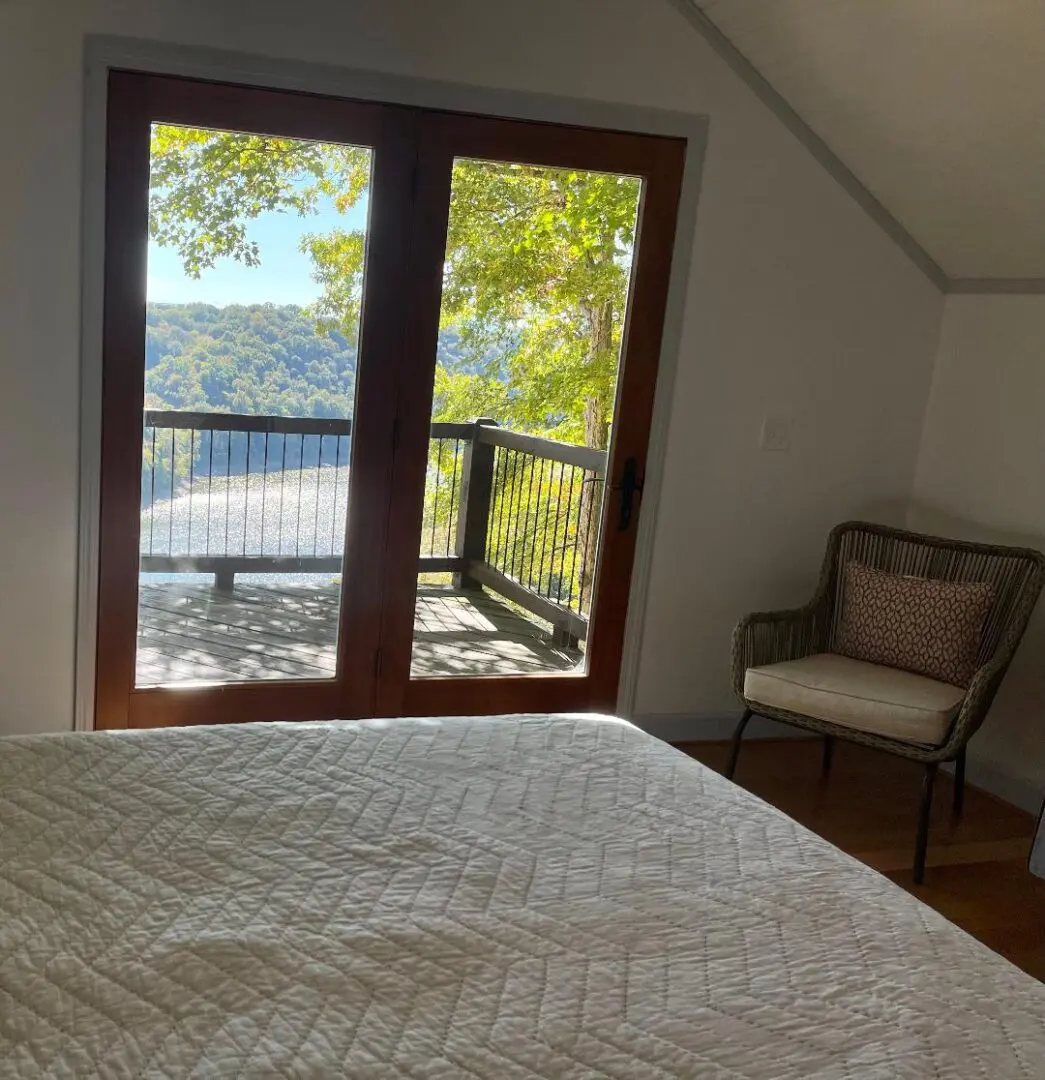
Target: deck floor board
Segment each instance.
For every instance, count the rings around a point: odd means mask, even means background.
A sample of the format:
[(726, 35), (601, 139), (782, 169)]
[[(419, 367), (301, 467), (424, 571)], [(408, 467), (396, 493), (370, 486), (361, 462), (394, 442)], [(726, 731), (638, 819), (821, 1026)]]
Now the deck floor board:
[[(233, 682), (257, 679), (330, 678), (334, 673), (340, 587), (333, 585), (237, 583), (230, 593), (206, 584), (145, 582), (140, 585), (137, 667), (137, 686), (195, 682)], [(421, 585), (417, 593), (412, 671), (413, 676), (543, 673), (573, 670), (583, 658), (580, 652), (556, 646), (545, 628), (486, 592), (455, 590), (449, 587)]]

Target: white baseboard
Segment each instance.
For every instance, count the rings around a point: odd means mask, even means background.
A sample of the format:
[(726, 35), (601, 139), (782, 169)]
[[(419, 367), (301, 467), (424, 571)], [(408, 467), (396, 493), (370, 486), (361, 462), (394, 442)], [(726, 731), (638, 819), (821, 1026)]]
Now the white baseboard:
[[(734, 714), (638, 714), (632, 718), (634, 723), (648, 733), (666, 742), (719, 741), (731, 738), (739, 718), (739, 712)], [(966, 775), (968, 783), (1034, 815), (1039, 813), (1045, 793), (1038, 784), (1010, 773), (995, 763), (976, 759), (974, 743), (967, 760)], [(755, 716), (745, 730), (745, 739), (774, 738), (817, 738), (812, 733), (764, 718)], [(953, 763), (946, 763), (941, 767), (948, 772), (953, 772)]]

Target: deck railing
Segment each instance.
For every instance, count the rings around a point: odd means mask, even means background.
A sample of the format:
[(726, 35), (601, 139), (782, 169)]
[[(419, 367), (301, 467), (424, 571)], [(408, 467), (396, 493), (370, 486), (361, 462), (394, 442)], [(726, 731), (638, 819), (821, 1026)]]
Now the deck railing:
[[(216, 588), (232, 589), (237, 573), (340, 573), (348, 498), (352, 420), (149, 410), (144, 415), (141, 539), (141, 571), (149, 573), (214, 573)], [(503, 430), (488, 419), (469, 423), (433, 423), (418, 567), (419, 574), (452, 574), (458, 588), (488, 588), (552, 624), (559, 639), (575, 642), (586, 637), (606, 460), (606, 452)]]

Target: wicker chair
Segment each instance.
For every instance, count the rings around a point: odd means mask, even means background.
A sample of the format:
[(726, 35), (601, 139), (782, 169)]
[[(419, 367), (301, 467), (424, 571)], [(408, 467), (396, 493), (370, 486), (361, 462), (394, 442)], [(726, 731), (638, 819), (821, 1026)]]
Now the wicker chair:
[[(732, 680), (745, 709), (734, 735), (726, 776), (734, 776), (744, 730), (752, 715), (761, 715), (824, 735), (823, 772), (829, 772), (834, 738), (841, 738), (923, 763), (925, 768), (915, 850), (914, 882), (922, 882), (934, 783), (940, 762), (955, 761), (954, 813), (962, 813), (966, 745), (982, 723), (1018, 645), (1042, 587), (1045, 564), (1043, 554), (1029, 549), (984, 545), (921, 535), (870, 523), (849, 522), (832, 530), (815, 598), (801, 609), (747, 615), (736, 627), (732, 641)], [(841, 612), (842, 569), (852, 560), (891, 573), (962, 582), (989, 582), (994, 589), (994, 601), (984, 626), (975, 673), (942, 742), (935, 745), (898, 739), (759, 703), (744, 696), (747, 669), (832, 652)]]

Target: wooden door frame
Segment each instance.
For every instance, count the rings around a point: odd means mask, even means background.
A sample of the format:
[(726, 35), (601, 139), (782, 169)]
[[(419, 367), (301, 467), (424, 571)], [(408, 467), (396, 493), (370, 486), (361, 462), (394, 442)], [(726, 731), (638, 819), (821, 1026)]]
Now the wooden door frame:
[[(454, 113), (432, 113), (423, 118), (417, 168), (419, 197), (409, 309), (411, 316), (402, 373), (408, 393), (400, 393), (396, 479), (393, 489), (393, 517), (402, 535), (387, 568), (386, 594), (396, 598), (384, 611), (377, 707), (378, 715), (427, 715), (593, 709), (613, 711), (617, 704), (637, 531), (635, 525), (623, 532), (609, 529), (621, 499), (615, 484), (627, 459), (636, 458), (643, 470), (647, 457), (686, 150), (682, 139)], [(457, 157), (522, 163), (642, 177), (643, 187), (636, 233), (636, 255), (622, 339), (613, 437), (609, 452), (600, 526), (599, 563), (591, 605), (593, 616), (584, 673), (410, 677), (416, 586), (417, 540), (421, 530), (429, 426), (432, 416), (436, 337), (439, 323), (452, 166)]]
[(666, 455), (668, 423), (681, 343), (709, 122), (707, 115), (526, 91), (504, 90), (232, 51), (93, 33), (85, 37), (84, 153), (82, 187), (81, 419), (74, 728), (88, 731), (94, 727), (95, 659), (98, 597), (102, 299), (107, 82), (110, 71), (122, 69), (380, 102), (614, 130), (666, 135), (684, 140), (687, 148), (668, 303), (637, 540), (617, 710), (626, 716), (633, 713), (656, 523)]
[[(397, 363), (403, 351), (398, 299), (405, 289), (409, 268), (417, 115), (401, 107), (113, 70), (109, 77), (103, 338), (103, 363), (95, 725), (100, 728), (142, 727), (274, 719), (321, 719), (371, 715), (384, 599), (382, 565), (396, 416)], [(135, 686), (139, 563), (141, 424), (145, 382), (146, 295), (145, 288), (151, 122), (272, 134), (287, 137), (374, 147), (368, 246), (358, 355), (365, 358), (356, 381), (356, 399), (367, 403), (354, 418), (345, 550), (351, 553), (354, 573), (343, 575), (339, 617), (337, 674), (334, 679), (262, 680), (180, 688)]]

